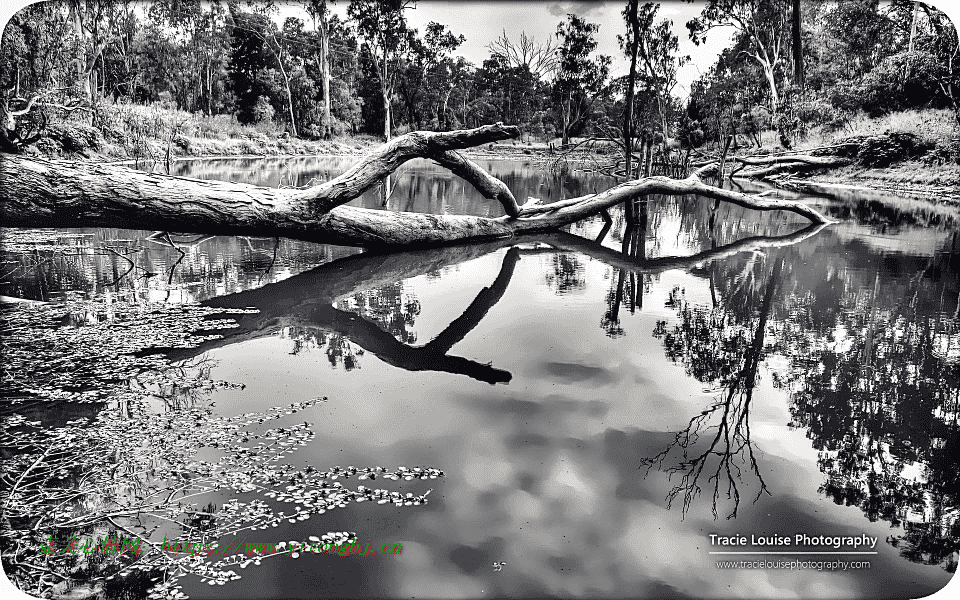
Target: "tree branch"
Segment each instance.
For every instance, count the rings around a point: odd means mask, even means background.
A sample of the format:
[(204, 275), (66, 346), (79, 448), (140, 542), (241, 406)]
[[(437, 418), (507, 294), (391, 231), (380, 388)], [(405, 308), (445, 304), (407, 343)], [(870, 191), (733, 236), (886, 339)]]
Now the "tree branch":
[[(273, 189), (248, 185), (150, 174), (119, 166), (99, 165), (78, 165), (0, 154), (0, 212), (5, 226), (24, 227), (101, 226), (211, 234), (285, 237), (315, 242), (373, 248), (440, 245), (510, 237), (518, 234), (548, 230), (582, 220), (619, 203), (653, 194), (678, 195), (696, 194), (757, 210), (785, 210), (805, 217), (815, 223), (829, 223), (828, 218), (801, 202), (764, 199), (703, 184), (696, 173), (682, 181), (658, 176), (624, 183), (604, 192), (539, 206), (535, 199), (519, 207), (507, 186), (452, 150), (519, 135), (519, 128), (496, 125), (446, 133), (416, 132), (394, 139), (334, 180), (305, 190)], [(498, 218), (392, 212), (341, 206), (365, 192), (403, 163), (415, 157), (432, 158), (474, 184), (485, 195), (501, 201), (508, 215)]]

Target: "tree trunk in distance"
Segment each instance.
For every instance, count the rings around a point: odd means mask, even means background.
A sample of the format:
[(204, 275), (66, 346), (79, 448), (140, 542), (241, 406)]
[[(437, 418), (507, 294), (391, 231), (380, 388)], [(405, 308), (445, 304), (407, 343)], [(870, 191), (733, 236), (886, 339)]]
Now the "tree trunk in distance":
[(329, 48), (329, 31), (325, 22), (321, 24), (321, 36), (322, 68), (323, 92), (325, 101), (324, 104), (324, 134), (327, 139), (331, 136), (331, 111), (330, 88), (330, 71)]
[(723, 180), (726, 157), (732, 140), (732, 136), (728, 134), (725, 138), (723, 147), (719, 163), (718, 182)]
[[(631, 28), (631, 42), (630, 47), (631, 59), (625, 103), (625, 110), (623, 124), (625, 171), (627, 180), (633, 179), (632, 160), (632, 135), (633, 107), (635, 90), (637, 57), (639, 40), (638, 0), (628, 0), (628, 17)], [(630, 200), (624, 207), (627, 223), (631, 224), (637, 221), (636, 204)]]
[(775, 80), (775, 76), (772, 65), (768, 63), (763, 63), (762, 68), (764, 75), (771, 93), (772, 112), (777, 113), (779, 112), (779, 108), (780, 100)]
[(291, 121), (291, 128), (293, 137), (299, 137), (298, 134), (295, 122), (294, 112), (292, 98), (292, 94), (289, 79), (282, 64), (282, 58), (278, 53), (277, 60), (284, 81), (287, 94), (289, 116)]
[(793, 0), (792, 11), (792, 45), (794, 68), (794, 83), (802, 89), (804, 85), (804, 70), (802, 44), (802, 37), (801, 22), (802, 18), (801, 7), (801, 0)]

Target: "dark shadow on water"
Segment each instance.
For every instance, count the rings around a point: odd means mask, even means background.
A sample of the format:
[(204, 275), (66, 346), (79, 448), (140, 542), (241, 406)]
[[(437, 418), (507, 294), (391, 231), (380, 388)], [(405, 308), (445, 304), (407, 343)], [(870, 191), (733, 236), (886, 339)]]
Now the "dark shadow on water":
[[(792, 244), (809, 238), (821, 230), (823, 226), (812, 226), (783, 237), (756, 236), (690, 256), (647, 259), (621, 255), (585, 238), (565, 233), (556, 233), (471, 245), (420, 250), (389, 254), (362, 254), (337, 260), (287, 280), (248, 291), (206, 300), (203, 305), (224, 308), (258, 308), (260, 313), (237, 316), (239, 327), (224, 331), (222, 338), (205, 343), (198, 348), (166, 351), (168, 359), (181, 360), (218, 347), (274, 334), (286, 327), (294, 328), (298, 335), (310, 335), (328, 344), (331, 362), (343, 361), (349, 369), (363, 352), (370, 352), (389, 364), (408, 371), (438, 371), (460, 374), (492, 384), (510, 382), (510, 372), (461, 357), (449, 356), (448, 352), (482, 321), (491, 308), (501, 299), (510, 283), (517, 262), (525, 254), (548, 254), (555, 258), (584, 254), (633, 273), (648, 274), (683, 268), (729, 257), (759, 247), (773, 247)], [(334, 301), (355, 295), (364, 290), (373, 290), (380, 309), (394, 315), (403, 308), (398, 296), (387, 298), (382, 290), (393, 290), (396, 282), (471, 260), (519, 242), (525, 246), (512, 246), (505, 255), (498, 276), (488, 288), (484, 288), (458, 318), (430, 342), (418, 347), (397, 339), (397, 332), (386, 332), (382, 318), (379, 323), (355, 313), (332, 307)], [(565, 293), (563, 285), (556, 292)], [(566, 263), (575, 264), (575, 257)]]

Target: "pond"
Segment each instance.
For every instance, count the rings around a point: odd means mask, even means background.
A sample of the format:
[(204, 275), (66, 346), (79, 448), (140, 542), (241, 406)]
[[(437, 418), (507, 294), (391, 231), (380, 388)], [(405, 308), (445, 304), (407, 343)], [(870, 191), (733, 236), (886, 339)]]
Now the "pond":
[[(243, 572), (243, 580), (212, 588), (199, 577), (182, 577), (179, 590), (193, 598), (396, 597), (730, 597), (919, 598), (944, 587), (956, 569), (960, 537), (958, 514), (960, 443), (960, 233), (950, 210), (890, 197), (814, 197), (779, 191), (780, 197), (801, 198), (839, 222), (814, 230), (790, 213), (760, 213), (695, 197), (651, 197), (643, 230), (626, 232), (618, 209), (608, 229), (598, 216), (555, 234), (389, 255), (287, 240), (187, 235), (108, 229), (43, 231), (5, 241), (1, 295), (71, 306), (54, 327), (79, 331), (109, 321), (109, 311), (76, 312), (84, 303), (204, 307), (219, 321), (192, 344), (164, 343), (164, 356), (205, 385), (130, 382), (159, 416), (205, 409), (217, 423), (325, 396), (279, 416), (283, 427), (309, 422), (313, 438), (297, 429), (296, 449), (275, 459), (291, 469), (397, 468), (401, 478), (387, 487), (428, 502), (356, 503), (220, 538), (221, 544), (272, 543), (331, 532), (353, 532), (376, 556), (280, 556)], [(353, 203), (372, 209), (499, 216), (500, 208), (439, 167), (417, 160), (400, 169), (384, 208), (384, 190), (374, 190)], [(331, 158), (201, 160), (176, 163), (174, 175), (298, 187), (343, 172), (351, 161)], [(559, 199), (607, 189), (610, 177), (516, 161), (479, 160), (479, 164), (506, 182), (517, 198)], [(230, 484), (183, 501), (210, 507), (211, 520), (229, 517), (228, 503), (260, 500), (277, 512), (305, 503), (293, 476), (256, 489)], [(21, 413), (55, 430), (77, 416), (124, 409), (122, 397), (108, 397), (84, 404), (36, 403), (28, 395), (22, 405), (6, 405), (5, 416)], [(202, 440), (204, 421), (172, 420), (167, 435)], [(779, 562), (780, 568), (726, 568), (726, 560)], [(222, 449), (213, 442), (198, 451), (199, 460), (215, 461)], [(406, 467), (442, 470), (438, 477), (405, 477)], [(344, 476), (345, 489), (368, 483)], [(3, 394), (18, 395), (9, 379)]]

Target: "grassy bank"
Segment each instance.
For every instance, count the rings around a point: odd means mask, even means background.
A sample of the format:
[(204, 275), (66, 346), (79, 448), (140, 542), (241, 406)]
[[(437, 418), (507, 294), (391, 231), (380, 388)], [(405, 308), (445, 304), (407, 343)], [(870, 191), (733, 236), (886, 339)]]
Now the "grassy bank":
[[(327, 140), (293, 139), (271, 121), (250, 125), (240, 124), (233, 115), (206, 116), (178, 110), (162, 103), (143, 105), (105, 103), (98, 106), (91, 119), (55, 122), (48, 127), (46, 136), (27, 152), (51, 158), (146, 162), (209, 157), (310, 155), (363, 155), (383, 142), (371, 135), (341, 136)], [(882, 140), (893, 138), (907, 141), (903, 147), (881, 147), (890, 156), (880, 164), (860, 156), (849, 166), (807, 174), (802, 178), (810, 183), (858, 186), (918, 195), (957, 196), (955, 189), (960, 186), (960, 133), (950, 110), (929, 109), (904, 111), (873, 119), (861, 114), (852, 118), (839, 128), (824, 126), (811, 128), (788, 149), (781, 145), (776, 131), (765, 131), (762, 135), (764, 153), (799, 152), (834, 145), (842, 141), (867, 139)], [(560, 139), (553, 142), (511, 140), (470, 149), (466, 153), (478, 158), (504, 158), (537, 162), (555, 161)], [(567, 157), (573, 161), (606, 160), (618, 150), (608, 144), (581, 145)], [(754, 155), (758, 150), (753, 147), (741, 147), (734, 155)]]
[[(839, 185), (848, 185), (915, 194), (956, 196), (956, 189), (960, 184), (960, 133), (951, 111), (946, 109), (904, 110), (873, 119), (860, 113), (839, 127), (822, 126), (810, 128), (805, 137), (788, 149), (777, 143), (765, 148), (772, 154), (787, 152), (801, 152), (833, 145), (846, 141), (872, 140), (861, 146), (860, 155), (854, 155), (855, 162), (848, 166), (811, 173), (801, 177), (811, 182)], [(776, 132), (766, 130), (762, 137), (766, 140), (778, 139)], [(754, 154), (756, 150), (745, 149), (737, 154)], [(877, 157), (878, 152), (888, 155)]]
[[(97, 106), (92, 119), (71, 118), (66, 120), (52, 120), (43, 139), (27, 149), (27, 153), (49, 158), (160, 162), (170, 159), (241, 156), (325, 155), (362, 155), (382, 144), (382, 139), (368, 134), (336, 136), (328, 140), (313, 140), (292, 138), (272, 121), (248, 125), (239, 123), (234, 115), (208, 116), (181, 111), (159, 102), (148, 105), (122, 104), (106, 102)], [(503, 158), (521, 160), (553, 160), (561, 140), (528, 141), (513, 140), (485, 145), (465, 150), (468, 155), (480, 158)], [(613, 148), (600, 147), (598, 154), (614, 152)], [(585, 148), (575, 154), (591, 153)], [(74, 113), (81, 118), (86, 113)]]
[(271, 122), (248, 125), (240, 124), (233, 115), (208, 116), (181, 111), (159, 103), (143, 105), (105, 103), (98, 106), (91, 119), (55, 122), (47, 127), (47, 135), (28, 151), (48, 158), (101, 159), (116, 161), (161, 161), (190, 157), (309, 155), (361, 155), (382, 142), (370, 135), (341, 136), (327, 140), (309, 140), (292, 138)]

